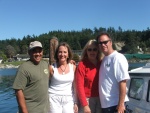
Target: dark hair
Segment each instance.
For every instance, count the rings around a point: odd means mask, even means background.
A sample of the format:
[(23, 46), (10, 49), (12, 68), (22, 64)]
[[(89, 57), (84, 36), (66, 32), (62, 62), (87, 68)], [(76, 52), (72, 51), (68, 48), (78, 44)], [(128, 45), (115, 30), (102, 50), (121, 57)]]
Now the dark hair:
[(65, 42), (61, 42), (56, 49), (56, 51), (54, 57), (57, 63), (59, 61), (58, 56), (58, 51), (61, 45), (62, 46), (67, 47), (68, 51), (68, 57), (70, 58), (67, 58), (67, 63), (71, 60), (73, 56), (72, 51), (69, 45)]
[(98, 42), (99, 37), (102, 37), (100, 36), (105, 35), (112, 40), (111, 36), (110, 35), (110, 34), (104, 31), (102, 32), (96, 37), (96, 41)]

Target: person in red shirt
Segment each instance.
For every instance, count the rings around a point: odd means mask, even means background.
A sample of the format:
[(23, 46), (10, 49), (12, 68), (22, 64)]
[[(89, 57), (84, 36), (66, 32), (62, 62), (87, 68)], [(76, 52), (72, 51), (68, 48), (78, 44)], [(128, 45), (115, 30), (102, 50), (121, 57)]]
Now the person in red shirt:
[(100, 65), (102, 57), (102, 55), (98, 48), (98, 42), (97, 44), (96, 40), (89, 40), (83, 49), (82, 55), (81, 56), (81, 60), (78, 65), (76, 71), (76, 88), (79, 101), (80, 104), (79, 113), (102, 113), (101, 111), (101, 107), (100, 103), (98, 90), (99, 70)]

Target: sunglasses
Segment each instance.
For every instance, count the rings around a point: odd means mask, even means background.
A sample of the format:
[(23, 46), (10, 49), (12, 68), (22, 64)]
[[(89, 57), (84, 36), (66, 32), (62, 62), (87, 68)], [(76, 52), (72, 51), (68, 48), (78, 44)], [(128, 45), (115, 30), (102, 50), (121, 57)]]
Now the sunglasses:
[(91, 52), (92, 51), (96, 52), (97, 50), (97, 48), (93, 48), (92, 50), (92, 48), (88, 48), (87, 51)]
[(39, 47), (35, 48), (31, 50), (33, 54), (34, 53), (41, 53), (43, 49), (41, 48), (37, 48)]
[(100, 45), (105, 44), (105, 45), (110, 41), (112, 40), (106, 40), (108, 41), (99, 42)]

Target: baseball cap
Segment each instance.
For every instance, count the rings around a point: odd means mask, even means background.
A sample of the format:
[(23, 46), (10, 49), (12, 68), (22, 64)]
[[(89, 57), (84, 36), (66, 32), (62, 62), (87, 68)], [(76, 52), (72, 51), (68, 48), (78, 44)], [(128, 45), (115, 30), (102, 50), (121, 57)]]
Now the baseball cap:
[(34, 42), (30, 42), (29, 49), (29, 50), (33, 49), (37, 47), (43, 48), (41, 42), (37, 41), (32, 41)]

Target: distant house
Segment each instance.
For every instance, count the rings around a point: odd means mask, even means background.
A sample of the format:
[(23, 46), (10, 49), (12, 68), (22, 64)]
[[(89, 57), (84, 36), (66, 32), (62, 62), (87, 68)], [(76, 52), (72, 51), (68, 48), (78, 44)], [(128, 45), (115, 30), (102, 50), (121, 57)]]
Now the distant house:
[(73, 53), (78, 55), (81, 56), (82, 52), (82, 50), (72, 50)]
[(15, 56), (13, 56), (14, 60), (19, 61), (23, 60), (24, 61), (29, 59), (29, 55), (27, 54), (18, 54)]
[(2, 59), (0, 59), (0, 63), (2, 63)]

